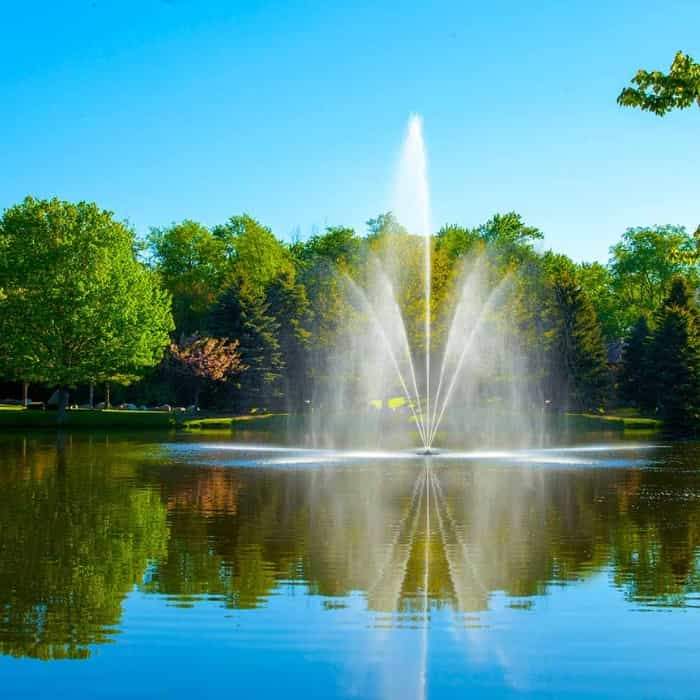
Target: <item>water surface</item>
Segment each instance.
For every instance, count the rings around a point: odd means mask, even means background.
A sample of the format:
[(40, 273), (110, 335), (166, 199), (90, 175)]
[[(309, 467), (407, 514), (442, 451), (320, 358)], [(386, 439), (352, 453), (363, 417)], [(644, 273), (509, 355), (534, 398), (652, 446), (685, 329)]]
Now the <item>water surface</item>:
[(235, 444), (227, 434), (209, 438), (7, 434), (0, 436), (0, 683), (7, 698), (353, 697), (368, 698), (591, 698), (698, 698), (697, 632), (700, 627), (700, 448), (697, 444), (597, 443), (529, 451), (468, 451), (425, 458), (405, 451), (336, 453), (324, 450), (287, 450)]

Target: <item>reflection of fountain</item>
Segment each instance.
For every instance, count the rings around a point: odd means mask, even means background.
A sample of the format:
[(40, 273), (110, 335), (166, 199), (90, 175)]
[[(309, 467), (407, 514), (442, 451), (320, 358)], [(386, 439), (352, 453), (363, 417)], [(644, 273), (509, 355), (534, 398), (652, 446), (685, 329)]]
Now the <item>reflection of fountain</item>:
[(432, 473), (430, 467), (430, 460), (426, 459), (425, 468), (426, 521), (424, 564), (423, 605), (422, 656), (420, 681), (421, 697), (423, 698), (427, 697), (428, 663), (429, 621), (429, 591), (431, 530), (430, 525), (430, 502), (432, 487)]

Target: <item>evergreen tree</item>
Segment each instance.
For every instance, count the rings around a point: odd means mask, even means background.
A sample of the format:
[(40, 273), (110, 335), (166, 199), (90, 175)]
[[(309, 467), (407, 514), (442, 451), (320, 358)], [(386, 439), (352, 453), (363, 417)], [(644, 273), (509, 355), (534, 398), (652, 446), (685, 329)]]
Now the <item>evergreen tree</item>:
[(551, 327), (549, 333), (552, 343), (550, 350), (553, 354), (554, 375), (552, 383), (557, 404), (569, 403), (579, 408), (597, 408), (606, 398), (609, 387), (609, 371), (607, 365), (607, 357), (600, 324), (591, 301), (572, 275), (566, 271), (561, 271), (552, 282), (552, 311), (550, 315)]
[(642, 315), (634, 325), (629, 335), (625, 340), (622, 355), (622, 363), (618, 386), (620, 395), (623, 400), (630, 402), (643, 409), (651, 410), (655, 408), (655, 397), (651, 389), (651, 370), (649, 366), (650, 344), (650, 330), (646, 317)]
[(687, 282), (681, 277), (674, 279), (669, 296), (657, 313), (655, 330), (652, 341), (651, 356), (654, 380), (652, 388), (660, 411), (668, 428), (673, 431), (686, 432), (697, 428), (700, 417), (700, 326), (697, 306)]
[(210, 332), (216, 336), (234, 339), (239, 342), (238, 351), (242, 362), (247, 368), (240, 378), (240, 391), (235, 395), (243, 397), (236, 402), (242, 407), (260, 407), (261, 403), (274, 402), (279, 400), (281, 395), (281, 379), (284, 363), (278, 339), (279, 324), (270, 311), (269, 304), (264, 297), (239, 284), (234, 284), (223, 295), (213, 310), (210, 321)]
[(308, 329), (310, 318), (310, 306), (305, 287), (296, 281), (294, 271), (287, 268), (270, 285), (267, 291), (267, 301), (270, 312), (278, 324), (278, 342), (284, 360), (285, 370), (283, 378), (285, 395), (291, 408), (298, 409), (303, 407), (303, 402), (310, 397), (310, 389), (308, 385), (307, 356), (311, 335)]

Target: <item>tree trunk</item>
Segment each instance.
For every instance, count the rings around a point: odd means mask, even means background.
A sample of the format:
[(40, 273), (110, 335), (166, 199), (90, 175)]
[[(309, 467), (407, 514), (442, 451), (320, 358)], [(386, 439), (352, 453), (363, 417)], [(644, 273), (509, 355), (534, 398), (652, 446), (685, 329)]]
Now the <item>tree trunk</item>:
[(66, 420), (66, 411), (69, 399), (69, 393), (67, 387), (63, 386), (58, 389), (58, 424), (64, 424)]
[(94, 382), (90, 382), (89, 389), (89, 403), (90, 409), (94, 409)]
[(24, 383), (23, 381), (23, 404), (25, 407), (28, 406), (29, 401), (28, 398), (29, 383), (25, 381)]
[(195, 409), (199, 409), (199, 399), (201, 391), (201, 387), (197, 386), (194, 391), (194, 405)]
[(111, 408), (110, 389), (110, 384), (106, 382), (105, 389), (105, 408), (107, 409)]

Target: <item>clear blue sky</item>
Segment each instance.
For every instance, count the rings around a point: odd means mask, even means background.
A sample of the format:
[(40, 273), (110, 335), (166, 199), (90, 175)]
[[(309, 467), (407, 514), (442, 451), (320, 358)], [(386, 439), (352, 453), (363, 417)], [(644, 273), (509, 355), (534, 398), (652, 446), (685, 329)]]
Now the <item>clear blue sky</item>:
[(608, 248), (628, 226), (673, 223), (693, 228), (700, 222), (699, 162), (700, 109), (672, 114), (665, 118), (617, 107), (615, 97), (638, 67), (666, 69), (678, 48), (700, 57), (700, 3), (696, 0), (541, 1), (433, 2), (249, 2), (202, 0), (2, 2), (0, 44), (0, 210), (29, 195), (94, 200), (144, 233), (151, 227), (190, 217), (211, 226), (245, 210), (286, 238), (335, 223), (364, 228), (364, 221), (389, 207), (393, 169), (409, 113), (423, 114), (429, 151), (434, 223), (478, 224), (497, 211), (516, 210), (546, 233), (546, 244), (579, 259), (606, 259)]

